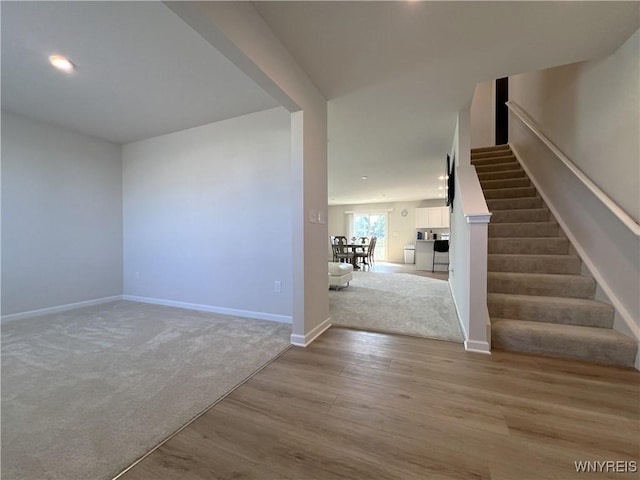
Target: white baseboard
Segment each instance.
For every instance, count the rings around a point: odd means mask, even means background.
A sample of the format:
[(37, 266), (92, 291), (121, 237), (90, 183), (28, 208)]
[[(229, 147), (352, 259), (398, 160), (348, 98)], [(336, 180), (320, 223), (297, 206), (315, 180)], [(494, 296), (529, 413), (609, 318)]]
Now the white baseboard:
[(331, 318), (329, 317), (309, 332), (309, 333), (305, 335), (291, 334), (290, 340), (293, 345), (302, 347), (306, 347), (312, 343), (312, 342), (329, 328), (332, 327)]
[[(466, 351), (474, 352), (476, 353), (491, 354), (491, 348), (489, 342), (481, 342), (469, 340), (469, 336), (462, 321), (453, 291), (450, 278), (448, 282), (451, 295), (454, 305), (459, 324), (463, 333), (464, 339), (464, 346)], [(490, 323), (488, 326), (489, 333), (490, 331)]]
[(123, 295), (121, 299), (132, 301), (187, 309), (221, 314), (263, 320), (272, 321), (282, 323), (292, 323), (292, 316), (273, 314), (235, 309), (176, 301), (130, 295)]
[(467, 339), (468, 341), (469, 336), (464, 324), (463, 324), (458, 306), (456, 302), (456, 299), (453, 293), (453, 289), (451, 283), (451, 275), (450, 273), (448, 283), (451, 296), (451, 297), (453, 301), (456, 313), (457, 318), (462, 332), (466, 343)]
[(487, 354), (491, 355), (491, 349), (488, 342), (481, 342), (465, 340), (464, 345), (466, 351), (477, 353)]
[(123, 299), (122, 295), (115, 295), (117, 296), (106, 297), (84, 301), (52, 307), (7, 315), (1, 317), (1, 323), (28, 318), (62, 312), (79, 308), (97, 305)]

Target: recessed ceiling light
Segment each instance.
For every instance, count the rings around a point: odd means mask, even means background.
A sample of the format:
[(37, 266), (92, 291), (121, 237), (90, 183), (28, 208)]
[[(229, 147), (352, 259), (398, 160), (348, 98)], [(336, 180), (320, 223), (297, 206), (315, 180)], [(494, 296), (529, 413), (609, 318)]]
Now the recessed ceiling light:
[(443, 187), (441, 186), (438, 187), (439, 190), (443, 190)]
[(361, 176), (362, 181), (363, 180), (367, 180), (368, 178), (368, 176)]
[(446, 178), (442, 175), (438, 177), (439, 180), (443, 180)]
[(70, 61), (66, 57), (58, 55), (53, 55), (49, 57), (50, 63), (56, 68), (67, 73), (71, 72), (75, 69), (75, 65)]

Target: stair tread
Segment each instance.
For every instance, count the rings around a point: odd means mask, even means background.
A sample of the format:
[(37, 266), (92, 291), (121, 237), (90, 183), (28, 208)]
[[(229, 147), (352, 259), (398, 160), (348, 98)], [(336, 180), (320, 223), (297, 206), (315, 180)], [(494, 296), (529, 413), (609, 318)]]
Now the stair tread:
[[(521, 225), (533, 225), (531, 224), (538, 225), (558, 225), (557, 222), (553, 221), (547, 221), (543, 222), (502, 222), (501, 225), (514, 225), (512, 226)], [(516, 237), (508, 237), (511, 238), (518, 238)]]
[[(534, 273), (512, 272), (488, 272), (488, 276), (493, 277), (503, 277), (517, 279), (525, 279), (527, 278), (537, 280), (551, 279), (559, 281), (581, 281), (590, 282), (594, 281), (593, 277), (585, 275), (565, 274)], [(557, 255), (553, 257), (559, 256)]]
[(489, 146), (472, 148), (471, 151), (473, 153), (501, 150), (510, 150), (510, 146), (507, 144), (504, 144), (500, 145), (493, 145)]
[(492, 237), (488, 238), (488, 254), (535, 254), (558, 255), (565, 255), (569, 254), (569, 242), (566, 238), (558, 236), (554, 237)]
[(531, 186), (525, 186), (502, 188), (495, 188), (484, 190), (485, 199), (489, 200), (496, 199), (502, 199), (507, 198), (511, 199), (520, 198), (525, 198), (535, 196), (536, 191), (534, 187), (530, 185)]
[(571, 298), (594, 299), (596, 285), (595, 281), (591, 276), (572, 274), (534, 273), (490, 271), (487, 276), (487, 293), (496, 293), (535, 296), (547, 296), (552, 295), (556, 297)]
[(585, 326), (529, 321), (525, 320), (501, 318), (491, 318), (491, 325), (506, 322), (532, 330), (545, 330), (569, 333), (573, 335), (596, 336), (615, 339), (631, 344), (636, 345), (636, 342), (630, 337), (622, 333), (610, 328), (606, 328)]
[(582, 307), (587, 306), (591, 308), (605, 308), (613, 310), (613, 308), (610, 304), (597, 300), (565, 297), (517, 294), (493, 293), (488, 293), (487, 297), (496, 300), (506, 299), (509, 300), (550, 305), (554, 304), (569, 307)]
[[(511, 212), (518, 212), (518, 213), (530, 211), (528, 212), (538, 212), (543, 211), (548, 212), (549, 210), (548, 208), (542, 207), (539, 207), (535, 208), (504, 208), (500, 209), (500, 213)], [(527, 223), (537, 223), (535, 222), (526, 222)], [(525, 222), (521, 222), (521, 223), (525, 223)]]
[[(532, 237), (493, 237), (488, 240), (510, 240), (508, 241), (515, 240), (532, 240)], [(550, 237), (546, 236), (547, 237), (535, 237), (536, 242), (537, 241), (552, 240), (558, 241), (557, 240), (569, 241), (564, 237), (554, 236)], [(547, 223), (554, 223), (552, 222), (544, 222)]]
[(544, 254), (512, 253), (491, 253), (487, 255), (498, 257), (518, 257), (531, 258), (535, 257), (539, 258), (546, 259), (546, 258), (556, 260), (560, 257), (565, 257), (573, 259), (580, 258), (576, 255), (568, 254), (559, 255), (549, 254)]
[(495, 348), (528, 353), (561, 357), (602, 364), (619, 365), (633, 368), (638, 343), (633, 339), (621, 333), (609, 328), (544, 323), (504, 318), (491, 318), (491, 326), (493, 343)]

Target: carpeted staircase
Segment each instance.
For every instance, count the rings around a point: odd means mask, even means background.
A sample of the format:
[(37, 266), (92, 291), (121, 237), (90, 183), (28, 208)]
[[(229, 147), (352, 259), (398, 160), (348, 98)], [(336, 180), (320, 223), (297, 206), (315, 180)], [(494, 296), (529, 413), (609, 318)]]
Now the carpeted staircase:
[(505, 145), (472, 150), (472, 163), (475, 167), (492, 217), (489, 226), (488, 253), (488, 303), (492, 332), (492, 348), (572, 358), (595, 363), (633, 366), (637, 348), (635, 340), (613, 330), (614, 309), (611, 305), (594, 299), (596, 283), (592, 277), (581, 274), (582, 263), (559, 226), (555, 221), (509, 148)]

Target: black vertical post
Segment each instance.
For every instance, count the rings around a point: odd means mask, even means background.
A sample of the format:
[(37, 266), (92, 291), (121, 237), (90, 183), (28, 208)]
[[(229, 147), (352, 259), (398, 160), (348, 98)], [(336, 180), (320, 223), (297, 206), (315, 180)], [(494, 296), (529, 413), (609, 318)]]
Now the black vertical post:
[(506, 104), (509, 98), (508, 87), (508, 77), (496, 79), (495, 112), (495, 145), (503, 145), (508, 143), (508, 110)]

